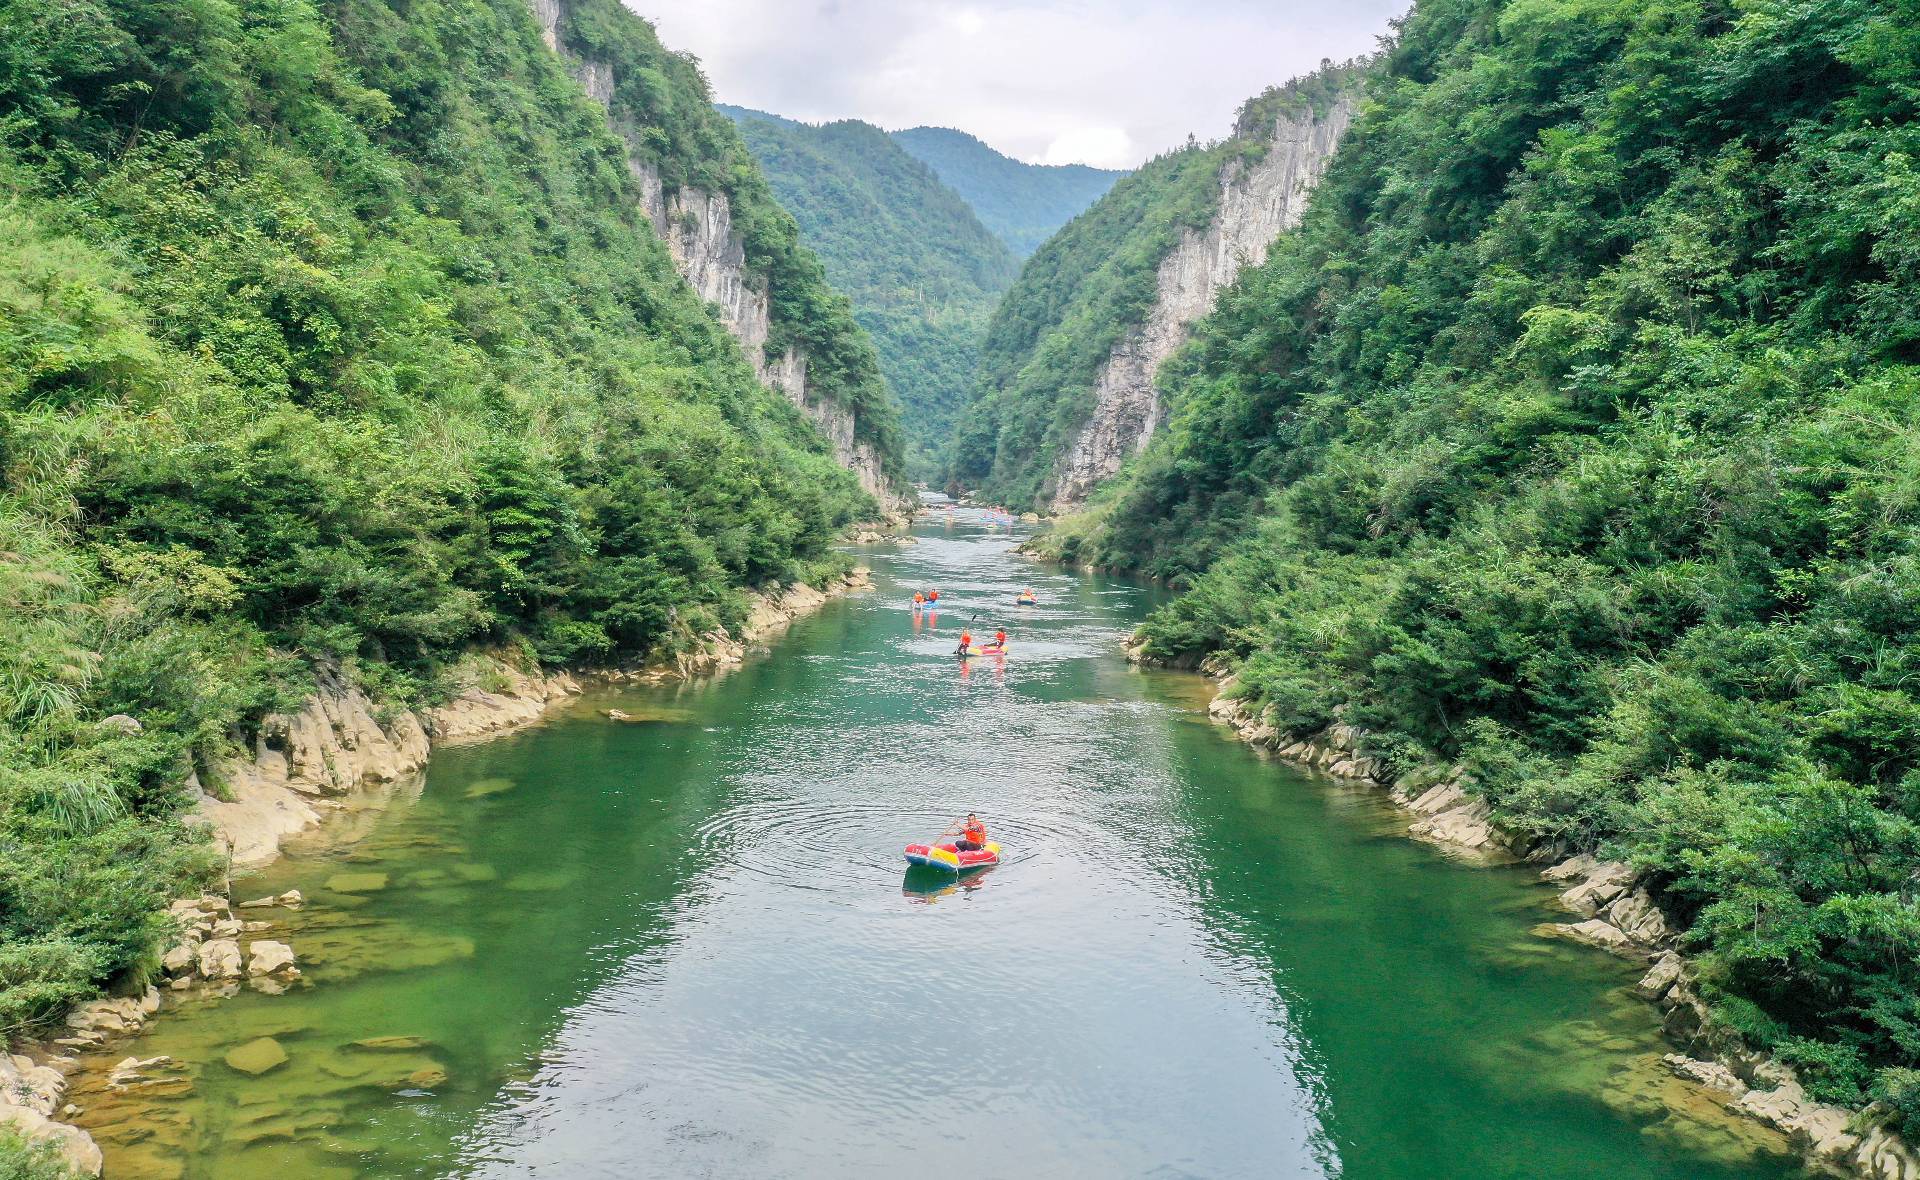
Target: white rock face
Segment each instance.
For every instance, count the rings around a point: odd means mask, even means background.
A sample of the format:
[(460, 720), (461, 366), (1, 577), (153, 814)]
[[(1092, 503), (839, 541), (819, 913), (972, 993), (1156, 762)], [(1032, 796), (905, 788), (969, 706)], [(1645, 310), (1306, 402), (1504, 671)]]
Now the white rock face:
[(1054, 511), (1069, 511), (1083, 504), (1095, 486), (1115, 473), (1125, 460), (1142, 449), (1160, 423), (1163, 410), (1155, 380), (1161, 364), (1186, 341), (1190, 327), (1213, 310), (1218, 296), (1245, 267), (1263, 263), (1276, 236), (1299, 223), (1310, 191), (1322, 174), (1355, 113), (1355, 99), (1344, 94), (1324, 113), (1281, 116), (1274, 127), (1266, 156), (1248, 168), (1235, 159), (1220, 173), (1221, 198), (1214, 218), (1205, 234), (1189, 230), (1158, 267), (1156, 298), (1145, 322), (1121, 336), (1095, 384), (1095, 407), (1051, 477), (1050, 503)]
[[(770, 357), (771, 303), (764, 281), (748, 272), (743, 239), (735, 231), (727, 196), (689, 185), (669, 191), (656, 168), (636, 154), (628, 158), (629, 170), (641, 186), (644, 210), (668, 249), (680, 274), (700, 297), (715, 308), (724, 326), (739, 344), (761, 383), (782, 395), (805, 414), (830, 441), (836, 461), (856, 475), (864, 488), (892, 512), (904, 508), (907, 499), (884, 478), (879, 455), (868, 444), (855, 442), (855, 412), (819, 396), (808, 385), (806, 356), (792, 347)], [(612, 64), (563, 54), (568, 68), (589, 95), (604, 106), (610, 104), (617, 81)], [(561, 53), (558, 31), (565, 0), (529, 0), (548, 48)]]

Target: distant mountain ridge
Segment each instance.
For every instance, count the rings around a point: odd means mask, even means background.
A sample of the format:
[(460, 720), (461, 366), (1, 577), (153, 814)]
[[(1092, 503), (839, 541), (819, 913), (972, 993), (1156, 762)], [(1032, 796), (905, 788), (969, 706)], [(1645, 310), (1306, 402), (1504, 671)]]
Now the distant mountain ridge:
[(992, 310), (1017, 273), (1020, 264), (999, 237), (982, 223), (966, 200), (880, 128), (853, 120), (813, 125), (742, 107), (720, 106), (734, 121), (782, 204), (799, 221), (805, 240), (822, 259), (829, 281), (853, 301), (855, 317), (874, 339), (883, 375), (903, 410), (910, 473), (923, 479), (935, 476), (958, 410), (969, 394), (979, 345)]
[(1107, 193), (1128, 172), (1080, 165), (1038, 165), (1025, 163), (1000, 153), (973, 135), (949, 128), (923, 126), (891, 133), (894, 140), (938, 175), (941, 181), (964, 197), (981, 219), (1020, 259), (1028, 257), (1065, 224)]

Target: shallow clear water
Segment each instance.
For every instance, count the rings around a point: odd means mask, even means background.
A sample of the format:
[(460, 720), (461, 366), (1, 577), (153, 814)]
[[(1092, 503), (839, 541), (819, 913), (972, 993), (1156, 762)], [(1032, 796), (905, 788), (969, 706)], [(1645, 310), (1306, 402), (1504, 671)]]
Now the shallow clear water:
[[(109, 1176), (247, 1180), (374, 1176), (546, 1177), (871, 1175), (919, 1168), (978, 1176), (1712, 1178), (1794, 1175), (1774, 1141), (1720, 1114), (1709, 1098), (1663, 1075), (1652, 1010), (1626, 995), (1630, 967), (1529, 932), (1554, 917), (1550, 893), (1520, 869), (1467, 869), (1412, 841), (1378, 794), (1311, 779), (1258, 756), (1206, 722), (1204, 681), (1130, 669), (1116, 649), (1154, 592), (1121, 582), (1039, 570), (1010, 552), (1010, 537), (962, 516), (920, 527), (920, 545), (869, 551), (878, 587), (799, 623), (764, 657), (710, 682), (599, 695), (520, 735), (438, 751), (424, 787), (339, 824), (237, 892), (306, 891), (308, 909), (270, 912), (306, 968), (293, 992), (187, 1003), (115, 1055), (174, 1056), (165, 1085), (114, 1093), (95, 1078), (78, 1099), (109, 1156)], [(972, 808), (989, 822), (1007, 863), (959, 885), (904, 875), (899, 849)], [(976, 614), (975, 633), (1004, 621), (1015, 638), (1007, 659), (953, 660), (958, 626)], [(257, 1077), (226, 1065), (228, 1050), (271, 1035), (289, 1060)], [(939, 585), (948, 609), (918, 623), (901, 604), (922, 585)], [(1027, 583), (1041, 592), (1037, 610), (1009, 604)], [(606, 720), (611, 705), (644, 720)]]

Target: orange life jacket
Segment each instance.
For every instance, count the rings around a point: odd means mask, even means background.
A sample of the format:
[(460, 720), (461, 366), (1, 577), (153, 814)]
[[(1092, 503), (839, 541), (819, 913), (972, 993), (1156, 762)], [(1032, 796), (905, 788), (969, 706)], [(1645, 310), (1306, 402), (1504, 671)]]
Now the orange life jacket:
[(984, 846), (987, 841), (987, 831), (983, 823), (967, 827), (963, 831), (963, 838), (967, 840)]

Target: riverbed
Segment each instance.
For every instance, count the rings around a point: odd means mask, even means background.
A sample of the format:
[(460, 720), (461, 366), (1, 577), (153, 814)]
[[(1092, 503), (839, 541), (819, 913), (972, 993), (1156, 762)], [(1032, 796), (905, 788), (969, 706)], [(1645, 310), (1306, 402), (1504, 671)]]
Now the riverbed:
[[(1118, 646), (1159, 592), (1130, 582), (1042, 569), (1015, 554), (1012, 531), (966, 510), (919, 524), (916, 544), (863, 549), (876, 588), (830, 604), (726, 676), (591, 695), (517, 735), (437, 751), (426, 778), (298, 843), (286, 859), (234, 887), (241, 898), (301, 889), (306, 908), (270, 913), (304, 968), (291, 991), (182, 1002), (112, 1056), (172, 1056), (171, 1083), (115, 1093), (96, 1071), (74, 1096), (118, 1177), (244, 1180), (369, 1177), (858, 1177), (921, 1170), (972, 1176), (1345, 1177), (1349, 1180), (1712, 1180), (1799, 1175), (1782, 1144), (1663, 1072), (1654, 1009), (1630, 996), (1631, 966), (1530, 931), (1563, 915), (1527, 869), (1466, 867), (1405, 838), (1406, 821), (1378, 792), (1310, 777), (1252, 752), (1206, 720), (1207, 681), (1128, 666)], [(900, 849), (973, 809), (1004, 848), (1005, 864), (960, 882), (906, 875)], [(950, 652), (963, 624), (1012, 633), (1009, 655), (957, 661)], [(287, 1060), (257, 1075), (227, 1064), (230, 1051), (270, 1037)], [(914, 589), (942, 590), (937, 617), (907, 610)], [(1040, 606), (1011, 604), (1030, 585)]]

